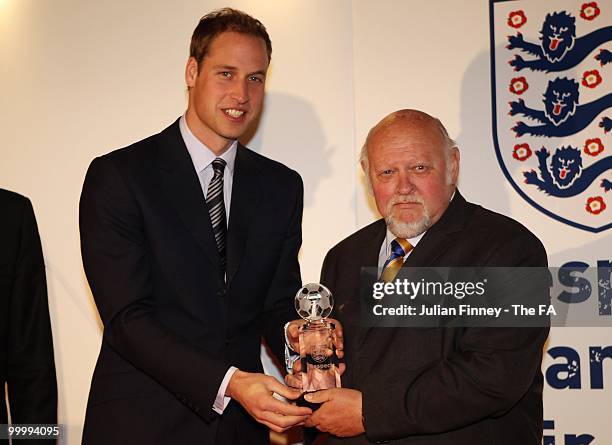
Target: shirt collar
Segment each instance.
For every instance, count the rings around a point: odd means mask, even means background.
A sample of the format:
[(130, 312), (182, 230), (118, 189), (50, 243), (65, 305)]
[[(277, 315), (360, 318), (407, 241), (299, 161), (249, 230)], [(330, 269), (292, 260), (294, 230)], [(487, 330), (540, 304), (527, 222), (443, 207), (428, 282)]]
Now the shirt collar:
[(188, 127), (184, 114), (179, 121), (179, 126), (182, 137), (189, 153), (195, 168), (198, 173), (202, 172), (207, 167), (218, 157), (223, 159), (226, 163), (230, 174), (233, 174), (238, 143), (237, 140), (233, 141), (229, 148), (222, 154), (218, 156), (213, 153), (208, 147), (195, 137), (195, 136)]
[[(387, 227), (386, 234), (386, 244), (387, 252), (390, 252), (390, 246), (391, 242), (398, 236), (394, 235)], [(413, 249), (417, 245), (424, 235), (425, 235), (426, 231), (414, 237), (406, 239), (413, 247)]]

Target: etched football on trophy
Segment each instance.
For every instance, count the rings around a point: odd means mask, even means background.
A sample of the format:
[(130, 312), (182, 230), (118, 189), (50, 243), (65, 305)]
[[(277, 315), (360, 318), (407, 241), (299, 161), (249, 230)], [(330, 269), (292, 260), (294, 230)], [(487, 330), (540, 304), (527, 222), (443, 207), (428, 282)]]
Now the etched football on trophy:
[(310, 283), (303, 286), (297, 293), (295, 297), (295, 307), (299, 316), (305, 320), (312, 322), (327, 318), (331, 313), (334, 303), (333, 296), (329, 289), (322, 285), (317, 283)]

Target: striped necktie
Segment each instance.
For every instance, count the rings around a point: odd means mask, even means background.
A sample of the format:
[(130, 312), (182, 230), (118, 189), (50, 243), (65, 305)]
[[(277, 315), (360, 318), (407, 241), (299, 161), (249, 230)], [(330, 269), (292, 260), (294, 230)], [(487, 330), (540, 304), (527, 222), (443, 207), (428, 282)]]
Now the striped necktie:
[(398, 273), (404, 261), (404, 257), (413, 247), (406, 239), (400, 238), (396, 238), (390, 243), (391, 252), (383, 267), (383, 271), (379, 280), (386, 282), (392, 282)]
[(217, 158), (212, 161), (212, 166), (214, 171), (214, 175), (209, 184), (206, 199), (206, 203), (211, 220), (214, 235), (220, 258), (220, 265), (222, 272), (225, 272), (226, 264), (226, 235), (227, 231), (225, 206), (224, 202), (223, 189), (224, 184), (223, 175), (226, 163), (222, 158)]

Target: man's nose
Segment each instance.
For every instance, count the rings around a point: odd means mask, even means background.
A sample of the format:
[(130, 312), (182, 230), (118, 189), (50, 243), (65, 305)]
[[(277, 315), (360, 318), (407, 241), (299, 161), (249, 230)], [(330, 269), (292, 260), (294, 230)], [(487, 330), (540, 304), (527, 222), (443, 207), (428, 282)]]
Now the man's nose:
[(231, 95), (233, 99), (240, 103), (244, 103), (248, 102), (249, 98), (248, 82), (245, 80), (240, 80), (234, 83)]
[(400, 172), (398, 176), (397, 192), (401, 194), (408, 194), (412, 193), (415, 189), (412, 179), (410, 174), (405, 172)]

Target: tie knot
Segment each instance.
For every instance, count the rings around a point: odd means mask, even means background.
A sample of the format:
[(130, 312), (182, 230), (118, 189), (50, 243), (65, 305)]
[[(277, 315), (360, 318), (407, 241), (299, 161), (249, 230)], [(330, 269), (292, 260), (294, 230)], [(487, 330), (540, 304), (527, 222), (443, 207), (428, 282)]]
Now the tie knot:
[(395, 238), (390, 244), (391, 253), (383, 266), (383, 271), (381, 275), (381, 280), (385, 282), (389, 282), (393, 281), (402, 266), (404, 257), (413, 247), (405, 238)]
[(225, 167), (226, 165), (226, 161), (221, 158), (216, 158), (212, 161), (212, 165), (214, 172), (215, 175), (222, 175)]
[(406, 255), (413, 247), (406, 239), (402, 238), (395, 238), (391, 243), (391, 249), (393, 256), (398, 257), (402, 257)]

